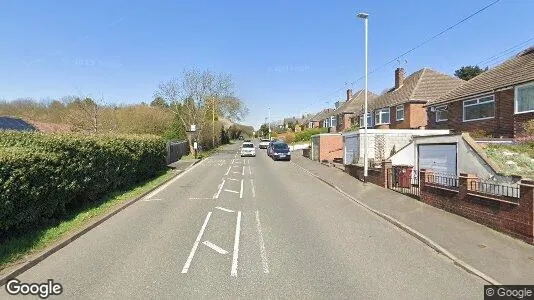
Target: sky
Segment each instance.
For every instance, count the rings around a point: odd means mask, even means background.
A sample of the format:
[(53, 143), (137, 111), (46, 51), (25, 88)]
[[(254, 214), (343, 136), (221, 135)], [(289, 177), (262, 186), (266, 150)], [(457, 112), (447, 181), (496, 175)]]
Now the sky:
[[(197, 0), (193, 1), (125, 1), (1, 0), (0, 8), (0, 99), (11, 100), (18, 98), (53, 99), (68, 95), (87, 95), (115, 104), (150, 102), (159, 83), (178, 76), (187, 68), (208, 69), (214, 73), (230, 73), (235, 84), (235, 94), (245, 102), (250, 112), (242, 123), (258, 128), (268, 115), (269, 106), (272, 120), (318, 112), (345, 98), (347, 87), (355, 91), (364, 87), (364, 24), (355, 15), (359, 12), (369, 12), (369, 72), (369, 89), (377, 94), (393, 85), (395, 67), (404, 66), (407, 75), (426, 67), (448, 74), (465, 65), (492, 66), (534, 44), (534, 0), (501, 0), (491, 7), (388, 65), (384, 64), (494, 1), (490, 0), (388, 0), (316, 1), (294, 0), (250, 1), (240, 0), (218, 1)], [(483, 61), (494, 56), (498, 56), (489, 62)]]

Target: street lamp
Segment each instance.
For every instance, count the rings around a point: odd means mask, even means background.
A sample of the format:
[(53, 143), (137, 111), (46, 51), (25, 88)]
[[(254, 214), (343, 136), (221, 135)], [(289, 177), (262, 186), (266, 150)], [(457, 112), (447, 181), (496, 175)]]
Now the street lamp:
[(270, 107), (268, 107), (268, 116), (269, 122), (268, 126), (269, 132), (269, 140), (271, 140), (271, 126), (270, 111)]
[(369, 14), (361, 12), (357, 14), (357, 17), (364, 20), (365, 30), (365, 73), (364, 106), (365, 106), (364, 113), (364, 172), (364, 182), (366, 182), (368, 174), (368, 143), (367, 139), (368, 135), (367, 136), (368, 118), (368, 18)]

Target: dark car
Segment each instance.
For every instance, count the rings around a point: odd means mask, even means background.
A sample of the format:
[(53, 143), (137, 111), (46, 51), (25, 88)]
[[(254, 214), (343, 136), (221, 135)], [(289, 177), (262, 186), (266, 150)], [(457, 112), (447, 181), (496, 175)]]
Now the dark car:
[(271, 149), (272, 147), (271, 154), (271, 158), (275, 160), (288, 160), (288, 162), (291, 158), (291, 153), (289, 147), (286, 143), (282, 142), (276, 142), (272, 144)]
[(270, 141), (267, 147), (267, 155), (270, 156), (272, 155), (273, 151), (273, 144), (280, 141), (275, 140), (271, 140), (273, 141)]

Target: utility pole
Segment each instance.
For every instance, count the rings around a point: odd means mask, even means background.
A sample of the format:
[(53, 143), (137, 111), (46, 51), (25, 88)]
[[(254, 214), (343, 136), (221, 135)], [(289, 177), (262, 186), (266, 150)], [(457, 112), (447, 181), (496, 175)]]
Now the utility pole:
[(269, 140), (271, 140), (271, 126), (270, 111), (270, 107), (268, 107), (268, 116), (269, 122), (268, 126), (269, 132)]
[(213, 98), (213, 102), (212, 117), (212, 147), (215, 148), (215, 114), (216, 100), (217, 99)]

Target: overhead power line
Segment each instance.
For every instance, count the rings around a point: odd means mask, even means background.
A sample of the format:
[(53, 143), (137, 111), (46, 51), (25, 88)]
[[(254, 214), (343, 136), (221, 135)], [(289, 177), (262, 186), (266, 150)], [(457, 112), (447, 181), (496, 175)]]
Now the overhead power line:
[[(411, 53), (421, 47), (433, 40), (439, 37), (458, 26), (484, 11), (500, 2), (502, 0), (495, 0), (490, 3), (472, 13), (455, 23), (442, 30), (436, 34), (426, 39), (408, 50), (397, 56), (389, 60), (383, 64), (376, 68), (375, 68), (368, 73), (368, 76), (382, 69), (406, 55)], [(354, 81), (349, 83), (352, 87), (359, 81), (365, 78), (365, 74)], [(326, 97), (324, 97), (319, 100), (307, 106), (305, 110), (321, 101)], [(345, 88), (347, 84), (345, 86), (337, 90), (333, 93), (327, 96), (327, 97), (331, 97), (332, 95), (337, 93)]]

